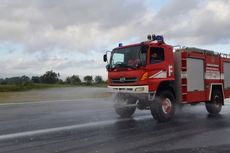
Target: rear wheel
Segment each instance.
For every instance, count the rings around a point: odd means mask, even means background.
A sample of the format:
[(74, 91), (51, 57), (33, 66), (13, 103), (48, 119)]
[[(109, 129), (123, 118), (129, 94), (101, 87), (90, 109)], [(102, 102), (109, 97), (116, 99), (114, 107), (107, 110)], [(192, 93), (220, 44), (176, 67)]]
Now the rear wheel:
[(138, 101), (134, 98), (124, 96), (126, 95), (121, 94), (117, 94), (114, 99), (114, 107), (115, 111), (119, 116), (124, 118), (125, 117), (129, 117), (133, 115), (136, 109), (136, 101)]
[(210, 102), (206, 102), (205, 104), (207, 111), (211, 114), (217, 114), (221, 111), (223, 102), (223, 97), (220, 91), (218, 90), (214, 90), (212, 93), (211, 100)]
[(175, 113), (175, 98), (171, 91), (163, 91), (159, 93), (156, 96), (155, 100), (150, 104), (150, 108), (152, 115), (156, 120), (160, 122), (164, 122), (168, 121), (172, 119)]

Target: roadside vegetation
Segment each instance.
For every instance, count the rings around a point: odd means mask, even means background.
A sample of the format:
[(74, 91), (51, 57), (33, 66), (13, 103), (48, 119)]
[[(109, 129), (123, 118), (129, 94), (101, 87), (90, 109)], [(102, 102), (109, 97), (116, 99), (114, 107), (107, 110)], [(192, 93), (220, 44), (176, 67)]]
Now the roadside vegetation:
[(19, 91), (20, 91), (35, 89), (51, 88), (56, 87), (65, 87), (80, 86), (99, 87), (105, 87), (106, 83), (101, 76), (97, 76), (93, 77), (94, 76), (88, 75), (83, 77), (83, 80), (80, 79), (79, 75), (73, 75), (68, 77), (64, 80), (60, 79), (60, 74), (55, 72), (51, 70), (40, 76), (34, 76), (30, 77), (23, 75), (25, 76), (6, 78), (0, 78), (0, 92)]

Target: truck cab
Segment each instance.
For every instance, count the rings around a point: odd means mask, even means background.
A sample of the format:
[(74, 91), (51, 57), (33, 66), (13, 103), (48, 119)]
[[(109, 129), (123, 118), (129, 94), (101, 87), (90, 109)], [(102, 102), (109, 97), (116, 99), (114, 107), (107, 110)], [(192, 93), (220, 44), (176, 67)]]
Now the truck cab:
[[(143, 109), (151, 109), (151, 107), (154, 107), (152, 113), (156, 118), (160, 114), (156, 114), (155, 108), (160, 107), (162, 111), (159, 113), (164, 114), (159, 119), (163, 121), (169, 120), (174, 113), (175, 93), (173, 87), (174, 77), (173, 46), (167, 45), (164, 41), (163, 36), (154, 36), (148, 36), (148, 41), (136, 44), (126, 46), (120, 45), (112, 50), (110, 58), (106, 67), (108, 72), (108, 86), (114, 94), (114, 101), (115, 111), (121, 116), (126, 117), (130, 116), (134, 113), (136, 108)], [(158, 106), (150, 106), (155, 101), (160, 99), (165, 102)], [(107, 61), (107, 55), (104, 55), (104, 61)]]

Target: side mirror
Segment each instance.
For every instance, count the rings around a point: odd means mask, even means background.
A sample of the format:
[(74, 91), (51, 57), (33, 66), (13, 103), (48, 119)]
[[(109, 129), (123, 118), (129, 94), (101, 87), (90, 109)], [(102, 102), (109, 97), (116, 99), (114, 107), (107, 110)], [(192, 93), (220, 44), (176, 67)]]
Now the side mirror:
[(104, 54), (103, 59), (104, 62), (107, 62), (107, 54)]

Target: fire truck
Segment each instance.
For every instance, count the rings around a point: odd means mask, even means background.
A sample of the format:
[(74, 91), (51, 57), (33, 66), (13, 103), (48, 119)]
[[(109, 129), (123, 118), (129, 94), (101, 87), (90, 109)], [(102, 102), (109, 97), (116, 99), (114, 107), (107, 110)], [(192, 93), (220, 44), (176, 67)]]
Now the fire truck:
[(223, 54), (204, 49), (184, 47), (176, 48), (165, 43), (162, 35), (148, 35), (148, 40), (140, 43), (124, 46), (121, 44), (116, 48), (111, 51), (110, 58), (108, 58), (108, 52), (104, 56), (104, 62), (109, 63), (106, 67), (108, 74), (108, 86), (114, 94), (114, 104), (115, 112), (122, 117), (129, 117), (134, 114), (134, 113), (137, 108), (141, 110), (150, 110), (153, 117), (160, 122), (165, 122), (171, 120), (174, 116), (178, 104), (196, 104), (204, 102), (208, 113), (216, 115), (221, 111), (225, 99), (230, 97), (230, 56), (226, 54)]

